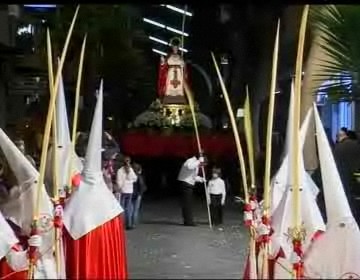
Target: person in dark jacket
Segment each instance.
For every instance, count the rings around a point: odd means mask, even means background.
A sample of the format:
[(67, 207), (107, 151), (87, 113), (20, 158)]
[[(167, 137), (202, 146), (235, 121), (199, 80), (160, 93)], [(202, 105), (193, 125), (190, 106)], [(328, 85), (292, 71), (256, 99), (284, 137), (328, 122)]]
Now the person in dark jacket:
[(141, 165), (135, 163), (133, 166), (135, 172), (137, 176), (137, 180), (134, 184), (133, 194), (132, 199), (133, 207), (132, 220), (132, 224), (134, 228), (138, 223), (139, 221), (139, 215), (141, 204), (142, 198), (144, 193), (147, 189), (147, 188), (144, 177), (142, 173), (142, 169)]
[(355, 193), (357, 185), (356, 180), (354, 174), (360, 170), (360, 145), (357, 140), (352, 139), (348, 136), (348, 132), (346, 128), (341, 128), (337, 136), (337, 143), (334, 150), (334, 155), (337, 167), (343, 184), (345, 193), (347, 197), (352, 211), (359, 224), (359, 208), (358, 203), (355, 199)]

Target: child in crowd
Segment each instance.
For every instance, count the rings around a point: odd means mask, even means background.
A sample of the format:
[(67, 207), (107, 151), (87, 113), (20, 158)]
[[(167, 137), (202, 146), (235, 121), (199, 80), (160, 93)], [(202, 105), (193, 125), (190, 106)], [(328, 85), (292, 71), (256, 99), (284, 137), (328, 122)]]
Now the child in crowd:
[(226, 195), (225, 181), (221, 178), (221, 169), (216, 167), (215, 166), (212, 170), (212, 177), (208, 183), (208, 192), (210, 196), (210, 209), (212, 222), (214, 226), (217, 226), (222, 225), (223, 221), (223, 207), (225, 203)]

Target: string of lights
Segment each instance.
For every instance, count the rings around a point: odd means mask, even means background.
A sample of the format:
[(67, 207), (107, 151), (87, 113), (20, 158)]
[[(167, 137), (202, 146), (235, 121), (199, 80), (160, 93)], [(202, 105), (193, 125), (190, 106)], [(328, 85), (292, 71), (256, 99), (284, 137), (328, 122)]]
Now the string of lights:
[[(160, 22), (156, 20), (147, 17), (143, 17), (143, 22), (144, 22), (156, 28), (154, 31), (163, 30), (169, 33), (174, 33), (181, 36), (186, 37), (190, 37), (189, 33), (184, 30), (180, 30), (183, 28), (177, 28), (168, 24), (164, 22)], [(164, 39), (153, 35), (155, 34), (149, 34), (148, 38), (156, 45), (152, 49), (153, 52), (160, 55), (166, 55), (166, 51), (163, 51), (159, 45), (170, 46), (170, 40)], [(192, 17), (193, 13), (177, 7), (170, 5), (161, 4), (160, 7), (165, 8), (170, 11), (175, 12), (182, 16)], [(190, 51), (184, 47), (180, 47), (180, 50), (186, 54)], [(180, 20), (179, 23), (180, 25)]]

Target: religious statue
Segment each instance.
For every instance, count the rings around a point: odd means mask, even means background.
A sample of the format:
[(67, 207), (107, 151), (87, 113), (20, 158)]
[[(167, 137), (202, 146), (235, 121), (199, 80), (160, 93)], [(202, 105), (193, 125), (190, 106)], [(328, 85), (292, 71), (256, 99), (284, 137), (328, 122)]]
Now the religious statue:
[(170, 42), (171, 50), (166, 58), (162, 56), (160, 63), (158, 83), (158, 94), (160, 98), (164, 104), (185, 104), (186, 102), (184, 91), (184, 82), (188, 81), (186, 65), (184, 61), (182, 56), (179, 51), (180, 42), (181, 42), (179, 38), (173, 38)]

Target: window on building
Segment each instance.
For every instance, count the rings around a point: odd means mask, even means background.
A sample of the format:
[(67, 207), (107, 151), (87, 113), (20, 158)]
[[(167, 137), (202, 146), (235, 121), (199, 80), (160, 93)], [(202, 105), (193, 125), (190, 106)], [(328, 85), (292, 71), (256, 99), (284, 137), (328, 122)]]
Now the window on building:
[(346, 98), (337, 100), (330, 100), (328, 94), (328, 93), (325, 89), (330, 86), (337, 84), (341, 81), (343, 85), (345, 85), (348, 94), (351, 94), (351, 80), (349, 80), (349, 75), (344, 74), (344, 75), (338, 74), (339, 79), (334, 79), (325, 81), (319, 88), (316, 97), (316, 104), (320, 107), (321, 117), (325, 128), (331, 132), (332, 139), (335, 140), (336, 134), (341, 127), (346, 127), (349, 129), (354, 129), (354, 102), (350, 101)]

